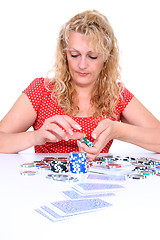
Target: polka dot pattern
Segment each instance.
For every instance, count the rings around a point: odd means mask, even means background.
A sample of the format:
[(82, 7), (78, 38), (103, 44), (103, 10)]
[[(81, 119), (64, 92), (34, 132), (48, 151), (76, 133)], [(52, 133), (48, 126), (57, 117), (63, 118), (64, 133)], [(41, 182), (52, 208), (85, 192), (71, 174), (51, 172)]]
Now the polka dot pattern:
[[(36, 79), (32, 81), (30, 85), (23, 91), (28, 97), (33, 107), (33, 108), (37, 114), (37, 118), (33, 126), (34, 129), (37, 130), (42, 127), (43, 124), (46, 119), (51, 117), (55, 115), (63, 115), (65, 114), (62, 108), (57, 105), (53, 97), (51, 97), (51, 91), (47, 90), (44, 85), (44, 78), (36, 78)], [(53, 143), (49, 142), (44, 145), (39, 145), (35, 146), (35, 152), (40, 153), (49, 153), (56, 152), (60, 153), (78, 151), (77, 141), (76, 140), (72, 140), (66, 141), (63, 140), (56, 143)], [(96, 120), (96, 123), (93, 117), (72, 117), (82, 128), (81, 132), (85, 133), (87, 138), (91, 141), (95, 141), (94, 140), (91, 136), (92, 131), (95, 129), (98, 123)], [(131, 100), (133, 96), (132, 92), (131, 94), (126, 88), (123, 90), (122, 97), (119, 98), (119, 101), (116, 107), (115, 112), (119, 119), (122, 112)], [(105, 147), (101, 152), (108, 152), (113, 140), (110, 140)], [(75, 131), (77, 130), (72, 130)]]

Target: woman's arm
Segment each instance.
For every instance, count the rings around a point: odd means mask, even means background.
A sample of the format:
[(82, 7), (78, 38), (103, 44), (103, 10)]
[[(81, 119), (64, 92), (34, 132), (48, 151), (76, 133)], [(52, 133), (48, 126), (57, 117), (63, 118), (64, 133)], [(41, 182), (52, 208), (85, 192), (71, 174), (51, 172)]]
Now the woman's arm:
[(134, 144), (148, 150), (155, 152), (160, 153), (160, 126), (152, 128), (148, 128), (136, 126), (124, 123), (119, 122), (115, 122), (114, 124), (114, 128), (118, 130), (116, 132), (117, 134), (116, 139)]
[(28, 148), (34, 145), (35, 144), (34, 140), (33, 133), (32, 131), (28, 132), (26, 132), (33, 124), (36, 118), (36, 113), (32, 107), (32, 106), (28, 98), (25, 94), (21, 94), (21, 95), (17, 100), (11, 109), (3, 119), (1, 120), (0, 125), (0, 152), (7, 153), (15, 153)]
[(24, 150), (30, 147), (37, 145), (45, 144), (47, 142), (56, 142), (61, 140), (78, 139), (84, 137), (84, 134), (79, 132), (73, 132), (72, 128), (73, 129), (80, 130), (80, 126), (71, 118), (65, 115), (54, 116), (50, 118), (46, 119), (43, 125), (39, 130), (33, 131), (26, 131), (31, 127), (35, 121), (37, 117), (36, 113), (32, 106), (32, 105), (27, 96), (23, 93), (18, 99), (6, 116), (3, 119), (0, 123), (0, 153), (16, 153), (20, 151)]
[(98, 125), (96, 129), (92, 132), (92, 136), (95, 140), (94, 147), (90, 148), (85, 145), (81, 143), (80, 150), (87, 152), (88, 158), (94, 159), (111, 139), (116, 139), (131, 143), (146, 149), (152, 151), (160, 153), (160, 123), (141, 103), (134, 97), (124, 110), (121, 116), (121, 121), (123, 122), (113, 121), (106, 119), (102, 120)]
[(121, 119), (122, 123), (116, 122), (114, 128), (116, 129), (115, 131), (117, 135), (115, 137), (116, 139), (128, 142), (139, 146), (148, 150), (150, 150), (156, 152), (160, 152), (160, 122), (152, 115), (150, 111), (149, 111), (134, 97), (128, 105), (124, 110), (122, 114)]

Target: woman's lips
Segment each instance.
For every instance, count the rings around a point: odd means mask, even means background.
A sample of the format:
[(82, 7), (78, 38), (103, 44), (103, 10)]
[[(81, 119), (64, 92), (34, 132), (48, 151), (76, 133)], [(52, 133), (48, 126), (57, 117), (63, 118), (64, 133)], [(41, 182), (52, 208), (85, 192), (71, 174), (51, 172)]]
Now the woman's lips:
[(88, 73), (77, 72), (79, 76), (83, 76), (84, 77), (88, 75)]

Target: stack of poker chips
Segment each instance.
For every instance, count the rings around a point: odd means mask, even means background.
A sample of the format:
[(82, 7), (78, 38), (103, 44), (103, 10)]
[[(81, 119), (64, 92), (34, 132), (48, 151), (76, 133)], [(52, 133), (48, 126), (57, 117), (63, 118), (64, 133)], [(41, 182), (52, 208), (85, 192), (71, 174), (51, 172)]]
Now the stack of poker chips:
[(68, 160), (64, 158), (65, 159), (60, 158), (62, 159), (57, 159), (53, 160), (50, 164), (51, 168), (51, 172), (52, 171), (55, 173), (67, 173), (69, 170), (69, 162)]
[(87, 160), (86, 153), (77, 153), (71, 152), (69, 155), (70, 165), (70, 169), (71, 173), (76, 174), (83, 174), (87, 173)]

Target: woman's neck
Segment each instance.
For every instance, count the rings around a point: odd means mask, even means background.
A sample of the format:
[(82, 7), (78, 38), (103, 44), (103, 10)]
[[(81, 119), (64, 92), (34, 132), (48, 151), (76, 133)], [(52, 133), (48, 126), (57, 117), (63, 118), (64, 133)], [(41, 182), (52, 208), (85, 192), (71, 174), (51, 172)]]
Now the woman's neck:
[(84, 92), (80, 94), (78, 94), (78, 104), (79, 112), (75, 115), (78, 117), (89, 117), (93, 115), (95, 109), (94, 108), (91, 103), (91, 96), (87, 94)]

